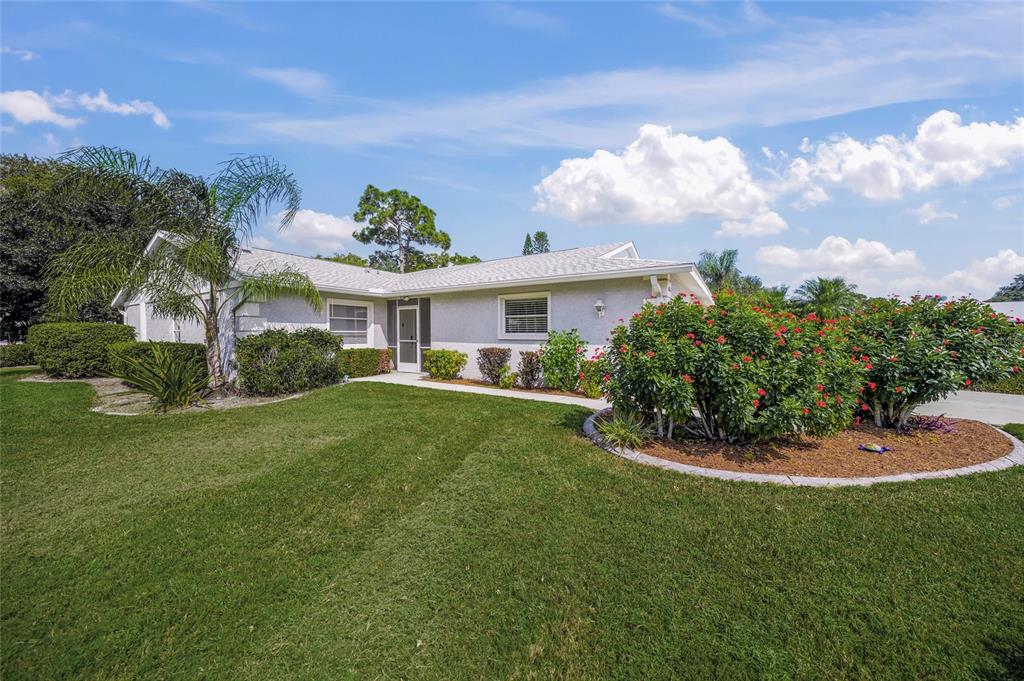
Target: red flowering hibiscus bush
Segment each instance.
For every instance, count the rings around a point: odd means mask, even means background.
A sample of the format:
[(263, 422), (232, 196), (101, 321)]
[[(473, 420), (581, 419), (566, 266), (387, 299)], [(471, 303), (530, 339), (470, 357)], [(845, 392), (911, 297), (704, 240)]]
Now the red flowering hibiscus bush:
[(1024, 330), (983, 303), (967, 298), (943, 302), (934, 297), (915, 297), (908, 304), (896, 299), (872, 301), (854, 317), (851, 333), (852, 351), (867, 371), (867, 381), (858, 408), (865, 416), (870, 415), (878, 426), (904, 428), (914, 407), (940, 398), (978, 382), (998, 380), (1021, 370), (1024, 359)]
[(732, 442), (760, 441), (794, 433), (821, 435), (837, 432), (847, 426), (853, 418), (853, 406), (864, 380), (863, 365), (851, 359), (844, 323), (833, 320), (819, 320), (813, 315), (804, 318), (758, 306), (747, 297), (727, 293), (718, 295), (715, 306), (703, 306), (693, 297), (677, 297), (660, 305), (648, 304), (627, 322), (614, 329), (607, 358), (610, 365), (609, 392), (616, 409), (640, 412), (653, 420), (659, 433), (671, 437), (679, 426), (693, 436)]

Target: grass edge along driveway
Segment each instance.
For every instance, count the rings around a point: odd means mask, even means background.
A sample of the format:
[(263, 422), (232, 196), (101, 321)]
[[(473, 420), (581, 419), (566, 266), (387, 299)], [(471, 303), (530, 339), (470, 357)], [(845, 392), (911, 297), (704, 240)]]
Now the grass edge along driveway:
[(366, 383), (326, 388), (296, 400), (234, 411), (126, 418), (90, 413), (91, 390), (83, 383), (17, 383), (18, 370), (0, 372), (0, 434), (2, 438), (1, 672), (4, 678), (509, 678), (1006, 678), (1024, 665), (1024, 476), (1020, 468), (969, 477), (852, 489), (797, 489), (702, 479), (631, 464), (592, 446), (579, 433), (585, 410), (559, 405)]

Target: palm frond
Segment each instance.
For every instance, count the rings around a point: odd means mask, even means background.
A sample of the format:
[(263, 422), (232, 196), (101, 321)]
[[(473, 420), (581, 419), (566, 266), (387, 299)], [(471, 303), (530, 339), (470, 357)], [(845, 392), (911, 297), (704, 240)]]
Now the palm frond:
[(319, 313), (322, 309), (323, 301), (321, 294), (310, 279), (304, 274), (294, 269), (286, 269), (275, 271), (258, 271), (244, 278), (229, 300), (233, 301), (232, 311), (249, 302), (260, 302), (284, 296), (292, 296), (300, 298)]
[(269, 212), (272, 206), (278, 203), (285, 204), (279, 227), (284, 228), (291, 222), (301, 205), (301, 191), (295, 179), (285, 166), (269, 156), (250, 155), (235, 157), (221, 164), (221, 169), (211, 184), (220, 219), (245, 237), (250, 236), (261, 216)]

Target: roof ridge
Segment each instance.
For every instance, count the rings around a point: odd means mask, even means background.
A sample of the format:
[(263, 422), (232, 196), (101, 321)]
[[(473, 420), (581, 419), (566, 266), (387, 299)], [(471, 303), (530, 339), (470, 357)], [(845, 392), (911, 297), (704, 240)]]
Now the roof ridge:
[[(586, 250), (607, 247), (609, 252), (629, 243), (629, 241), (621, 241), (607, 244), (597, 244), (590, 246), (581, 246), (577, 247), (560, 249), (533, 254), (508, 256), (458, 265), (452, 265), (444, 267), (432, 268), (404, 273), (407, 274), (415, 274), (443, 269), (452, 270), (452, 269), (483, 265), (510, 260), (528, 258), (539, 256), (546, 256), (574, 251)], [(585, 256), (588, 257), (602, 257), (600, 256)]]
[(335, 261), (328, 258), (324, 258), (313, 256), (309, 256), (271, 249), (258, 247), (246, 247), (241, 250), (250, 252), (257, 251), (267, 252), (315, 261), (315, 262), (338, 266), (376, 273), (399, 276), (399, 273), (391, 272), (371, 267), (369, 265), (363, 266), (352, 265)]

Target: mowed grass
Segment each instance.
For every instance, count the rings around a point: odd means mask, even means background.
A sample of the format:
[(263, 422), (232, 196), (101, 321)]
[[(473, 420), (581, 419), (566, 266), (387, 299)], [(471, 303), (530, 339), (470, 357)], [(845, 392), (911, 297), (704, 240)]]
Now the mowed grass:
[(839, 490), (777, 487), (694, 478), (632, 464), (595, 448), (578, 434), (586, 412), (566, 406), (367, 383), (322, 389), (300, 399), (235, 411), (121, 418), (91, 413), (88, 385), (14, 382), (17, 370), (0, 373), (2, 448), (2, 670), (3, 679), (216, 678), (235, 679), (460, 678), (1007, 678), (1024, 670), (1024, 468), (949, 480)]

